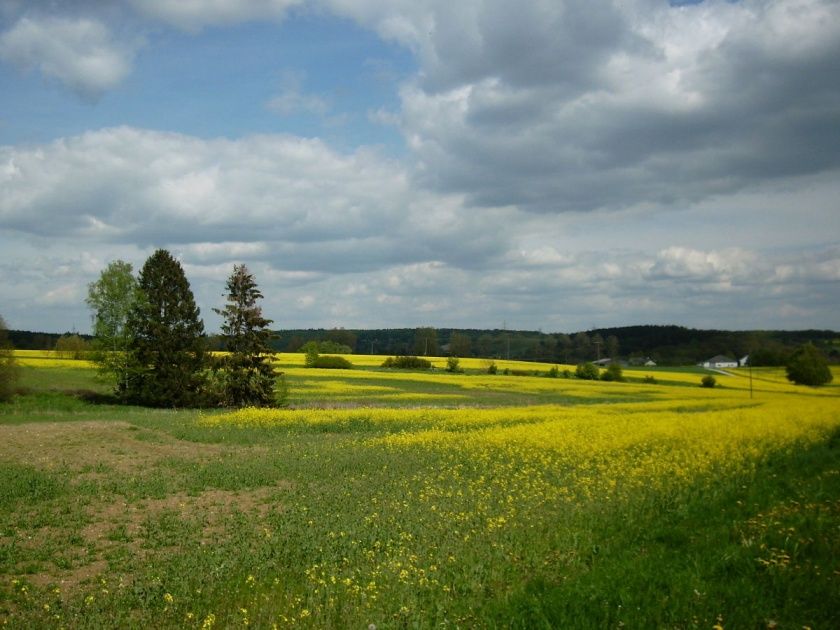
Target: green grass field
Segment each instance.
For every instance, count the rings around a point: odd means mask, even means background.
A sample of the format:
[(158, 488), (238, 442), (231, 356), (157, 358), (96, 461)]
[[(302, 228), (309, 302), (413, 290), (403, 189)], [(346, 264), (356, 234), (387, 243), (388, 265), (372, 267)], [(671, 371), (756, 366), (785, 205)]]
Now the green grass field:
[[(465, 373), (427, 372), (388, 371), (378, 368), (382, 358), (350, 357), (357, 370), (304, 369), (301, 355), (281, 355), (279, 362), (288, 382), (290, 409), (261, 411), (154, 410), (88, 402), (108, 390), (88, 364), (21, 354), (23, 394), (0, 406), (0, 626), (11, 628), (186, 627), (451, 628), (840, 628), (840, 385), (812, 389), (789, 385), (779, 370), (753, 370), (751, 398), (748, 372), (734, 370), (713, 390), (698, 387), (702, 371), (627, 370), (625, 384), (485, 373), (486, 361), (462, 360)], [(500, 369), (547, 371), (551, 365), (497, 363)]]

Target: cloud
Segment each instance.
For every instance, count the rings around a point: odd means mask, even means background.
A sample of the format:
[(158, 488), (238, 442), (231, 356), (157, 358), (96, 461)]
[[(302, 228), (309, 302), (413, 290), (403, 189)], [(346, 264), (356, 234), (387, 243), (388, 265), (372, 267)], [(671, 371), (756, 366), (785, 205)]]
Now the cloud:
[(673, 208), (782, 178), (823, 172), (840, 166), (840, 39), (840, 4), (826, 0), (797, 0), (789, 2), (709, 2), (679, 7), (649, 0), (597, 4), (580, 0), (512, 4), (504, 0), (465, 0), (461, 2), (384, 2), (332, 0), (332, 8), (415, 50), (421, 68), (416, 77), (401, 87), (401, 128), (416, 159), (418, 180), (434, 190), (464, 194), (476, 206), (516, 205), (525, 210), (543, 213), (623, 208), (644, 202)]
[(289, 9), (302, 3), (302, 0), (179, 0), (175, 2), (168, 0), (130, 0), (131, 5), (140, 13), (148, 17), (156, 19), (187, 31), (197, 31), (205, 27), (239, 23), (259, 19), (282, 19)]
[(137, 243), (144, 247), (162, 243), (185, 245), (199, 260), (234, 258), (239, 255), (278, 260), (284, 269), (348, 272), (401, 262), (444, 260), (456, 265), (473, 266), (504, 248), (505, 237), (481, 217), (461, 212), (459, 199), (415, 191), (403, 166), (363, 149), (347, 154), (337, 153), (318, 140), (284, 136), (254, 136), (237, 140), (205, 140), (183, 135), (123, 127), (96, 131), (34, 147), (0, 147), (0, 186), (5, 191), (0, 201), (0, 225), (7, 229), (42, 237), (70, 237), (90, 241)]
[(299, 114), (309, 114), (323, 117), (329, 111), (330, 107), (326, 100), (318, 95), (302, 92), (303, 75), (289, 71), (284, 73), (282, 81), (283, 87), (280, 93), (269, 100), (266, 106), (269, 110), (284, 116)]
[(106, 91), (118, 85), (130, 71), (132, 54), (131, 50), (115, 41), (107, 27), (99, 21), (81, 18), (63, 18), (59, 17), (39, 18), (24, 17), (0, 36), (0, 59), (24, 69), (36, 69), (45, 76), (57, 80), (84, 98), (90, 100), (96, 100)]

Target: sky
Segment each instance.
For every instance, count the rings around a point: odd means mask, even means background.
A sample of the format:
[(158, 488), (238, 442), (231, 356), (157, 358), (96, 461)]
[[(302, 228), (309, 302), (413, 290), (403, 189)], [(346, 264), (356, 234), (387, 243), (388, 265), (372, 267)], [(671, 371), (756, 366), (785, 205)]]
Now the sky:
[(264, 294), (263, 309), (277, 328), (367, 328), (420, 326), (525, 329), (564, 332), (634, 324), (670, 324), (719, 329), (840, 329), (840, 6), (838, 0), (761, 0), (672, 3), (662, 0), (215, 0), (0, 0), (0, 313), (10, 328), (49, 332), (90, 331), (87, 287), (110, 261), (122, 259), (139, 271), (151, 252), (164, 247), (181, 260), (209, 332), (217, 332), (226, 279), (238, 262), (248, 265)]

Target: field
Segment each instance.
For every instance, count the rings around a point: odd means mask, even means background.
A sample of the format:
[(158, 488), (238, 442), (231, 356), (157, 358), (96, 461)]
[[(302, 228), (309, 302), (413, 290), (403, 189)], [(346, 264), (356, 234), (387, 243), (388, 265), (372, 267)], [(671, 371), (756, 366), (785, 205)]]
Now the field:
[(302, 355), (279, 355), (290, 393), (288, 409), (224, 411), (153, 410), (97, 403), (94, 393), (107, 391), (90, 364), (19, 351), (25, 393), (0, 407), (0, 626), (12, 628), (186, 627), (415, 628), (603, 628), (840, 628), (840, 371), (831, 385), (815, 389), (790, 385), (780, 370), (752, 370), (718, 374), (717, 389), (698, 387), (703, 370), (625, 369), (628, 383), (594, 382), (543, 376), (553, 366), (497, 361), (498, 375), (486, 374), (486, 360), (462, 360), (463, 374), (446, 373), (443, 358), (430, 373), (378, 369), (383, 357), (351, 356), (356, 370), (304, 369)]

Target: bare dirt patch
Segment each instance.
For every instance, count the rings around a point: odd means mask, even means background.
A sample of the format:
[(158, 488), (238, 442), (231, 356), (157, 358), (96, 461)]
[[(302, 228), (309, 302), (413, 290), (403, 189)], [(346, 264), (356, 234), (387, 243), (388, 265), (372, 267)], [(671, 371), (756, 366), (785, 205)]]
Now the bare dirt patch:
[(228, 450), (223, 446), (180, 441), (166, 434), (143, 429), (144, 436), (154, 432), (156, 440), (138, 439), (137, 428), (127, 422), (117, 421), (110, 422), (90, 421), (67, 423), (38, 423), (19, 425), (0, 425), (0, 459), (7, 461), (16, 461), (49, 470), (60, 466), (74, 472), (88, 471), (102, 466), (123, 473), (128, 473), (145, 469), (164, 459), (175, 458), (190, 460), (197, 460), (222, 453)]

